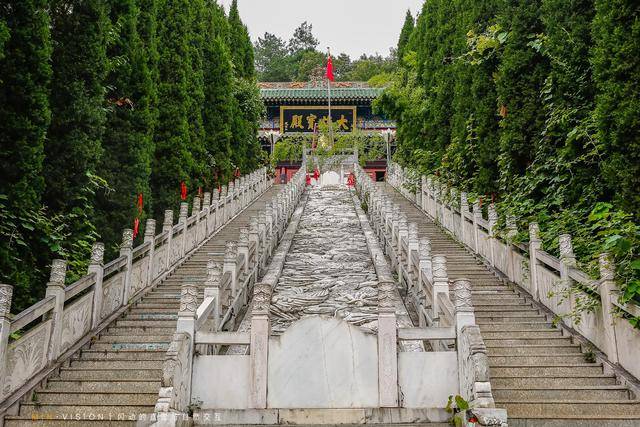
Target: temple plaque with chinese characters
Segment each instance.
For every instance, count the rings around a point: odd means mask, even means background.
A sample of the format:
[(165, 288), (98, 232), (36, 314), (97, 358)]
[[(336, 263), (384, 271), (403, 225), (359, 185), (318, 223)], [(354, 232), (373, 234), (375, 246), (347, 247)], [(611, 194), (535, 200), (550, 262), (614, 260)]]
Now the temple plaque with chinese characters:
[[(323, 124), (327, 126), (329, 119), (329, 111), (327, 106), (282, 106), (280, 109), (280, 123), (281, 133), (313, 133), (317, 125), (319, 130)], [(351, 107), (337, 106), (331, 108), (331, 116), (334, 127), (339, 132), (354, 132), (357, 118), (356, 107)]]

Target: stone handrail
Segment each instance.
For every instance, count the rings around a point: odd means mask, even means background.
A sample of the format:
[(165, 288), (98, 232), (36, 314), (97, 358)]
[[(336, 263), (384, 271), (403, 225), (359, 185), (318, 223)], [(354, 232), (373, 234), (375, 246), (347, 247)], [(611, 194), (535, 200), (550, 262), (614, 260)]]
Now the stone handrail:
[(71, 285), (65, 287), (66, 265), (65, 260), (54, 260), (45, 298), (14, 317), (10, 315), (13, 287), (0, 284), (0, 401), (0, 414), (4, 412), (40, 382), (61, 363), (103, 329), (131, 303), (163, 279), (192, 252), (269, 187), (271, 183), (267, 178), (266, 169), (262, 168), (229, 184), (222, 189), (220, 198), (212, 202), (210, 193), (205, 193), (203, 199), (195, 197), (190, 218), (187, 203), (181, 203), (178, 225), (173, 225), (173, 210), (166, 211), (162, 231), (156, 235), (156, 222), (152, 219), (147, 220), (143, 244), (133, 249), (133, 231), (128, 229), (124, 231), (119, 257), (104, 265), (104, 244), (94, 243), (87, 274)]
[[(483, 219), (481, 207), (478, 202), (469, 207), (466, 193), (446, 188), (431, 177), (421, 177), (420, 182), (410, 171), (392, 163), (387, 173), (387, 181), (462, 243), (510, 281), (525, 289), (535, 300), (563, 319), (565, 325), (576, 330), (605, 354), (610, 362), (619, 364), (636, 377), (640, 379), (640, 331), (626, 321), (616, 321), (616, 310), (635, 316), (640, 316), (640, 308), (635, 305), (623, 305), (618, 302), (619, 293), (614, 280), (615, 269), (610, 256), (606, 254), (600, 255), (600, 279), (594, 280), (577, 268), (570, 235), (560, 235), (560, 259), (543, 251), (537, 222), (529, 224), (529, 241), (527, 245), (513, 244), (513, 238), (517, 233), (515, 218), (506, 218), (506, 232), (503, 237), (494, 230), (499, 218), (493, 204), (489, 206), (487, 220)], [(576, 308), (581, 298), (596, 299), (597, 305), (592, 309), (578, 313)], [(446, 201), (446, 195), (453, 195), (452, 199), (459, 202), (459, 206), (454, 206)]]
[(251, 357), (261, 357), (260, 347), (253, 347), (253, 338), (259, 328), (252, 328), (249, 343), (242, 334), (234, 334), (226, 332), (235, 329), (235, 319), (241, 308), (246, 305), (253, 290), (254, 296), (254, 314), (258, 311), (255, 307), (255, 294), (260, 286), (255, 283), (264, 270), (286, 227), (304, 190), (306, 168), (302, 167), (294, 176), (259, 214), (250, 219), (250, 229), (240, 229), (239, 242), (227, 242), (223, 265), (210, 260), (207, 266), (208, 272), (202, 304), (198, 305), (198, 288), (192, 284), (182, 285), (180, 308), (176, 332), (165, 358), (162, 381), (155, 409), (156, 426), (175, 425), (187, 416), (191, 398), (192, 365), (196, 347), (202, 354), (216, 354), (221, 345), (248, 344), (252, 346)]
[(427, 238), (419, 239), (417, 224), (407, 224), (406, 216), (371, 180), (357, 164), (355, 168), (357, 190), (368, 206), (368, 216), (388, 257), (397, 271), (399, 280), (407, 286), (407, 292), (418, 314), (420, 327), (399, 334), (399, 339), (424, 339), (429, 341), (433, 351), (449, 351), (449, 343), (455, 342), (458, 364), (460, 395), (471, 404), (474, 410), (490, 409), (494, 415), (498, 414), (506, 420), (506, 413), (495, 408), (489, 377), (489, 366), (486, 349), (479, 328), (476, 324), (471, 298), (471, 283), (465, 279), (459, 279), (453, 282), (453, 291), (450, 296), (450, 283), (447, 273), (445, 256), (431, 254), (431, 245)]

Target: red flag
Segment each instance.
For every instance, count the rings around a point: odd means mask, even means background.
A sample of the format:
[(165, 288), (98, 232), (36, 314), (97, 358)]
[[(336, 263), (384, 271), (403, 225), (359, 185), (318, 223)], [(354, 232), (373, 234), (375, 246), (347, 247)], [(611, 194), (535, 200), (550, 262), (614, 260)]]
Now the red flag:
[(134, 222), (133, 233), (133, 238), (135, 239), (137, 236), (139, 232), (139, 228), (140, 222), (139, 218), (135, 218)]
[(202, 197), (202, 187), (198, 187), (198, 197)]
[(319, 177), (319, 170), (316, 168), (314, 171), (314, 179), (317, 181)]
[(139, 193), (138, 195), (137, 206), (139, 214), (142, 214), (143, 208), (143, 193)]
[(234, 172), (234, 177), (239, 178), (241, 176), (239, 168), (236, 168)]
[(348, 179), (347, 184), (349, 187), (353, 187), (355, 184), (355, 177), (353, 173), (350, 173)]
[(333, 68), (332, 59), (330, 55), (329, 54), (327, 65), (326, 76), (329, 81), (335, 81), (335, 77), (333, 72)]
[(184, 181), (182, 181), (181, 184), (181, 198), (183, 201), (186, 200), (187, 196), (187, 189), (186, 185)]
[(310, 185), (311, 183), (311, 179), (309, 173), (307, 173), (306, 176), (306, 185)]

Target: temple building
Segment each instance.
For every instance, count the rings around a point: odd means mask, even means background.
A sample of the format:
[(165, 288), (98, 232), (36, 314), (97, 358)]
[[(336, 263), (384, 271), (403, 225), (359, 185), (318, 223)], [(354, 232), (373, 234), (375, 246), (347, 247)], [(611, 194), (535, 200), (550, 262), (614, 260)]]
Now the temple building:
[[(329, 121), (329, 93), (326, 81), (314, 81), (310, 82), (267, 82), (259, 83), (261, 97), (265, 105), (267, 114), (261, 125), (259, 135), (264, 151), (272, 153), (275, 145), (281, 139), (288, 136), (298, 137), (307, 135), (310, 141), (321, 125)], [(395, 122), (373, 113), (372, 102), (383, 93), (383, 88), (373, 88), (362, 82), (332, 82), (331, 87), (331, 120), (341, 133), (359, 132), (382, 135), (388, 145), (388, 155), (395, 151), (394, 137), (396, 126)], [(375, 178), (383, 179), (387, 161), (384, 157), (375, 161), (368, 162), (365, 169)], [(297, 170), (295, 162), (279, 162), (278, 167), (287, 169), (287, 175), (292, 175)]]

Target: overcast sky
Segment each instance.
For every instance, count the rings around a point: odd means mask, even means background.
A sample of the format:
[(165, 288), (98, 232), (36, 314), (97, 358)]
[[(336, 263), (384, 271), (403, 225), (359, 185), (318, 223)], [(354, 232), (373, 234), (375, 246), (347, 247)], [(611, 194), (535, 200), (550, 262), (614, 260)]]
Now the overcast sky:
[[(364, 53), (369, 54), (379, 53), (385, 56), (391, 47), (395, 48), (407, 9), (411, 10), (413, 14), (420, 10), (424, 0), (242, 0), (238, 0), (240, 13), (254, 41), (266, 32), (274, 33), (285, 40), (290, 38), (295, 28), (305, 21), (312, 23), (315, 36), (320, 40), (319, 50), (330, 46), (334, 54), (344, 52), (355, 58)], [(232, 0), (220, 0), (227, 10)]]

